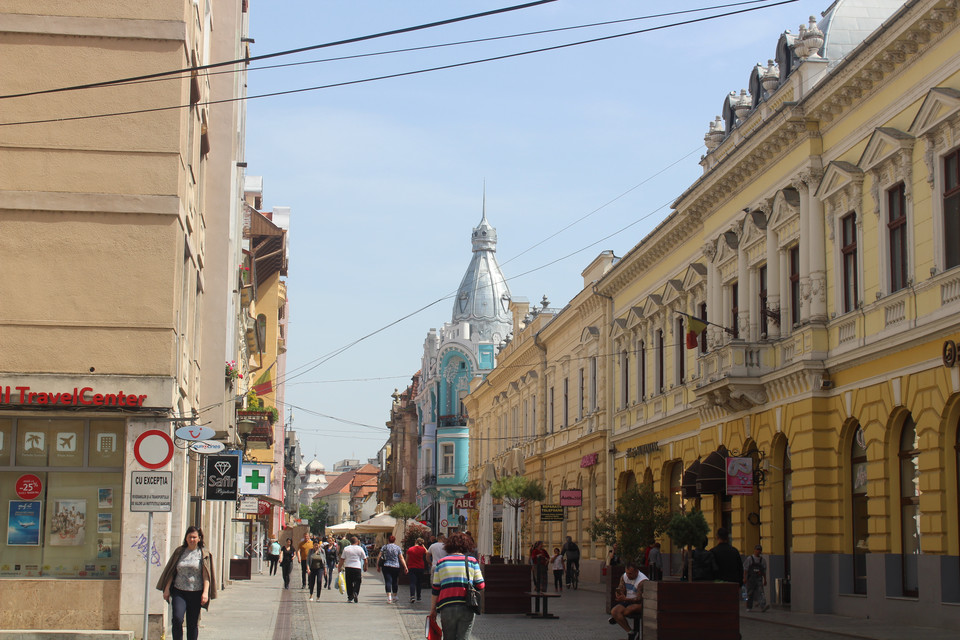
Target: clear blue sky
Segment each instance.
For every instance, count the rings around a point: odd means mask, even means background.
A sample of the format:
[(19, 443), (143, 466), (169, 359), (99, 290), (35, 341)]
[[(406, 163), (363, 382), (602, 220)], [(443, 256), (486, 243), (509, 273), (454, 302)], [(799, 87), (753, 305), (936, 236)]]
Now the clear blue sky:
[[(426, 331), (450, 320), (453, 300), (445, 300), (320, 363), (328, 355), (454, 291), (471, 257), (470, 231), (480, 218), (485, 182), (487, 216), (499, 233), (498, 258), (513, 294), (537, 303), (543, 295), (560, 308), (582, 288), (581, 270), (603, 249), (624, 255), (668, 213), (667, 205), (699, 176), (704, 134), (729, 92), (746, 88), (753, 65), (773, 57), (778, 36), (829, 7), (829, 0), (802, 0), (752, 12), (613, 40), (430, 73), (250, 101), (247, 124), (247, 173), (264, 177), (264, 207), (292, 206), (288, 287), (290, 305), (287, 396), (306, 460), (316, 456), (328, 467), (338, 459), (373, 457), (385, 441), (392, 391), (406, 386), (419, 365)], [(393, 30), (517, 4), (508, 0), (456, 2), (251, 0), (250, 25), (254, 55)], [(482, 43), (249, 72), (250, 95), (377, 77), (585, 40), (755, 6), (744, 6)], [(561, 0), (551, 4), (434, 29), (330, 48), (265, 63), (313, 60), (499, 36), (720, 5), (722, 1)], [(583, 220), (532, 250), (527, 249), (587, 215)], [(319, 414), (367, 426), (346, 424)]]

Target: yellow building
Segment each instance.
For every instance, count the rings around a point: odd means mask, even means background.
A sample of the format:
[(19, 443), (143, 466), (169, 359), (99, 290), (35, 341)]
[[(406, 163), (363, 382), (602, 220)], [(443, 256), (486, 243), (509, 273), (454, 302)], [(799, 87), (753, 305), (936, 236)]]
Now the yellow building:
[[(744, 554), (761, 542), (771, 562), (771, 585), (788, 585), (793, 610), (850, 615), (956, 628), (960, 619), (960, 550), (958, 496), (960, 372), (948, 355), (960, 333), (960, 65), (956, 1), (881, 2), (838, 1), (799, 34), (782, 34), (773, 63), (753, 69), (748, 91), (730, 95), (708, 133), (703, 176), (675, 200), (673, 213), (598, 282), (597, 293), (613, 297), (612, 323), (599, 331), (616, 357), (609, 410), (616, 487), (644, 481), (670, 496), (673, 509), (701, 507), (713, 529), (727, 526)], [(733, 458), (747, 458), (750, 495), (739, 495), (725, 474)], [(692, 316), (712, 323), (687, 348)], [(871, 20), (858, 19), (867, 3), (875, 9)]]
[[(211, 62), (211, 51), (241, 52), (246, 3), (220, 8), (215, 19), (211, 3), (180, 1), (151, 3), (45, 3), (0, 2), (0, 83), (4, 97), (0, 134), (0, 248), (4, 254), (0, 294), (0, 390), (0, 526), (6, 534), (0, 545), (0, 629), (122, 629), (141, 635), (144, 624), (144, 584), (149, 566), (153, 580), (190, 523), (202, 524), (220, 569), (228, 566), (226, 543), (235, 503), (204, 503), (197, 471), (200, 455), (167, 443), (178, 427), (195, 420), (210, 396), (220, 409), (217, 416), (204, 416), (223, 440), (231, 437), (223, 360), (236, 351), (224, 339), (213, 363), (203, 357), (202, 335), (224, 330), (225, 314), (205, 322), (204, 299), (232, 300), (240, 238), (207, 253), (208, 231), (240, 226), (226, 217), (238, 211), (242, 124), (235, 107), (220, 110), (216, 122), (206, 101), (238, 96), (243, 82), (218, 83), (196, 73), (183, 73), (158, 81), (43, 93), (35, 92), (187, 68)], [(170, 474), (169, 510), (154, 513), (152, 539), (147, 539), (149, 514), (134, 507), (133, 473)], [(160, 636), (168, 610), (153, 589), (147, 615), (152, 637)], [(182, 107), (149, 112), (158, 105)]]
[(586, 531), (596, 512), (610, 505), (608, 437), (604, 397), (607, 359), (602, 352), (601, 328), (609, 322), (609, 299), (594, 294), (593, 285), (616, 261), (611, 252), (604, 252), (583, 272), (585, 289), (562, 310), (551, 309), (545, 297), (539, 310), (520, 298), (511, 303), (514, 321), (513, 338), (499, 351), (496, 368), (481, 380), (475, 381), (465, 403), (470, 419), (471, 440), (470, 489), (480, 500), (468, 526), (477, 533), (480, 553), (514, 558), (518, 551), (507, 543), (517, 531), (511, 508), (502, 508), (502, 522), (495, 522), (490, 486), (497, 477), (520, 474), (541, 482), (546, 492), (545, 504), (563, 508), (562, 521), (542, 520), (539, 504), (529, 505), (521, 522), (520, 556), (524, 558), (533, 541), (542, 539), (548, 548), (561, 547), (567, 535), (580, 544), (582, 554), (581, 571), (584, 580), (598, 580), (605, 550), (590, 541)]

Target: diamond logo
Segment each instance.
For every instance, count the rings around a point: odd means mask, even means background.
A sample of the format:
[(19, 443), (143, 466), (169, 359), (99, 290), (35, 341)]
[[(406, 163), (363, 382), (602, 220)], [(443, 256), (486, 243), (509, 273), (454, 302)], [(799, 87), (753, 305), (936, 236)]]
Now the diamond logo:
[(228, 471), (230, 470), (232, 466), (230, 462), (224, 461), (219, 461), (214, 464), (214, 466), (217, 472), (222, 476)]

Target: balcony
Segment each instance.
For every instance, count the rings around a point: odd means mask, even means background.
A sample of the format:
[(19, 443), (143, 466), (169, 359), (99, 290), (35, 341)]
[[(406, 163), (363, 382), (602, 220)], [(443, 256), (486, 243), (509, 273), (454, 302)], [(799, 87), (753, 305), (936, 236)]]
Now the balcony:
[(237, 411), (237, 430), (247, 449), (270, 449), (273, 445), (274, 439), (273, 434), (272, 415), (271, 411)]
[(442, 428), (447, 427), (467, 427), (467, 416), (463, 414), (452, 414), (450, 415), (445, 415), (439, 416), (438, 427)]
[(701, 379), (695, 393), (699, 399), (705, 400), (708, 406), (721, 407), (732, 413), (748, 410), (766, 403), (768, 399), (761, 378), (776, 368), (776, 351), (773, 343), (750, 343), (738, 340), (734, 340), (700, 357)]

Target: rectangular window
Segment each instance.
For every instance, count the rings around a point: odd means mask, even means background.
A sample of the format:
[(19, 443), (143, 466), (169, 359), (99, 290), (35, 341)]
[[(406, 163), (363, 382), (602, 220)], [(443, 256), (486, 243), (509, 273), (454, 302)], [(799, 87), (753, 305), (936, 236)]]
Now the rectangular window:
[(684, 322), (683, 318), (678, 318), (677, 323), (676, 335), (680, 337), (675, 342), (674, 348), (676, 355), (676, 384), (683, 384), (685, 381), (685, 357), (686, 353), (685, 344), (685, 339)]
[(627, 407), (629, 403), (629, 359), (628, 352), (625, 350), (621, 352), (620, 359), (621, 381), (620, 388), (621, 404), (621, 408)]
[(598, 365), (596, 356), (590, 358), (590, 385), (589, 389), (590, 399), (590, 411), (592, 412), (597, 409), (597, 367)]
[(555, 419), (554, 396), (554, 387), (551, 386), (548, 390), (548, 424), (549, 432), (553, 433), (555, 429)]
[[(699, 339), (699, 347), (701, 353), (707, 353), (707, 328), (706, 327), (701, 331)], [(700, 319), (707, 323), (708, 320), (707, 309), (707, 305), (705, 302), (700, 304)]]
[(582, 419), (584, 417), (585, 407), (585, 372), (584, 368), (579, 368), (578, 409), (578, 419)]
[(662, 394), (665, 390), (665, 372), (664, 333), (662, 329), (658, 329), (656, 333), (657, 347), (657, 385), (658, 393)]
[(801, 316), (800, 309), (800, 272), (799, 245), (792, 247), (789, 251), (789, 274), (790, 290), (790, 315), (791, 325), (795, 326), (799, 325)]
[(760, 310), (759, 313), (759, 326), (761, 337), (764, 338), (768, 335), (768, 319), (767, 315), (768, 307), (767, 300), (768, 296), (767, 265), (763, 265), (758, 270), (758, 282)]
[(735, 280), (730, 286), (731, 294), (732, 298), (731, 303), (731, 317), (733, 334), (733, 338), (736, 339), (740, 337), (739, 334), (739, 283)]
[(642, 401), (647, 397), (646, 378), (647, 354), (645, 341), (640, 341), (638, 347), (638, 400)]
[(943, 204), (944, 226), (944, 268), (949, 269), (960, 265), (960, 148), (944, 157), (944, 187)]
[[(49, 419), (0, 419), (0, 500), (5, 544), (0, 546), (0, 578), (119, 579), (120, 552), (128, 542), (121, 539), (123, 528), (123, 464), (125, 423), (119, 420)], [(40, 484), (29, 488), (37, 491), (36, 495), (19, 495), (14, 489), (30, 475), (35, 476)]]
[(841, 251), (842, 256), (843, 308), (844, 313), (850, 312), (856, 309), (858, 298), (857, 257), (856, 214), (852, 212), (841, 219), (841, 234), (842, 238)]
[(454, 457), (455, 445), (452, 443), (443, 443), (441, 446), (441, 458), (442, 456), (441, 471), (442, 475), (454, 475)]
[(906, 209), (905, 184), (901, 183), (887, 191), (888, 215), (888, 234), (890, 269), (890, 293), (894, 292), (906, 287), (908, 278)]
[(569, 427), (569, 382), (568, 378), (564, 378), (563, 383), (563, 398), (562, 421), (561, 428)]

